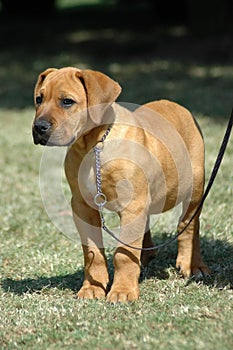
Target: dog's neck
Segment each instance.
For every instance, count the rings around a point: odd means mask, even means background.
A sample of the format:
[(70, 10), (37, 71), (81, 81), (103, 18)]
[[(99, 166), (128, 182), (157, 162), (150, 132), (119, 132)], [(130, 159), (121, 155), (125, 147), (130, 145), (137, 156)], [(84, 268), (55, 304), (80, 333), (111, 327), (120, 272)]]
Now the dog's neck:
[(119, 129), (119, 125), (130, 125), (137, 126), (135, 116), (126, 108), (117, 103), (113, 103), (111, 107), (108, 111), (102, 118), (101, 125), (97, 125), (90, 121), (90, 123), (87, 130), (75, 141), (71, 147), (76, 152), (82, 157), (83, 156), (96, 146), (96, 145), (101, 139), (106, 132), (110, 125), (112, 125), (112, 129), (108, 138), (110, 137), (112, 138), (119, 137), (118, 132), (120, 132), (123, 139), (125, 132), (125, 127)]
[(111, 118), (107, 118), (104, 116), (102, 120), (101, 125), (97, 125), (93, 123), (84, 134), (77, 139), (71, 147), (77, 152), (80, 154), (86, 154), (100, 142), (103, 142), (103, 138), (105, 139), (106, 134), (108, 135), (112, 126), (113, 126), (114, 122), (114, 115), (112, 115)]
[(81, 154), (85, 154), (87, 153), (99, 143), (105, 134), (112, 124), (106, 124), (99, 126), (95, 127), (80, 137), (75, 141), (71, 147), (73, 149), (77, 152)]

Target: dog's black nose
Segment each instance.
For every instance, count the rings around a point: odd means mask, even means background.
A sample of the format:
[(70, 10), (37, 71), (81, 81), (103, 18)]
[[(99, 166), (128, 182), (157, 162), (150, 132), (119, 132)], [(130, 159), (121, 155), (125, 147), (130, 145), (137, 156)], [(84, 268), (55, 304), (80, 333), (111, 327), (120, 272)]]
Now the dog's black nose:
[(52, 125), (48, 120), (41, 118), (37, 120), (34, 124), (34, 128), (37, 133), (43, 136), (44, 135), (46, 134), (51, 127)]

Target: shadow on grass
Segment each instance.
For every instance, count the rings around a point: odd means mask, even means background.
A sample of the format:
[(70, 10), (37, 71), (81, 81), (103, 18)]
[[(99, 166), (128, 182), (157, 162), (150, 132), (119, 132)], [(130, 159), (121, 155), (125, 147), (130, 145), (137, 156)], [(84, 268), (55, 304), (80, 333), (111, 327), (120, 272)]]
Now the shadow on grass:
[[(203, 259), (206, 264), (210, 268), (211, 274), (210, 276), (204, 278), (200, 282), (211, 287), (219, 289), (228, 288), (233, 289), (233, 245), (225, 240), (209, 240), (203, 237), (201, 239), (201, 247)], [(175, 266), (176, 257), (177, 253), (177, 243), (175, 242), (170, 245), (159, 251), (156, 257), (147, 267), (142, 270), (141, 276), (141, 280), (147, 278), (164, 279), (168, 279), (169, 275), (167, 269), (168, 267)], [(194, 278), (192, 277), (187, 280), (186, 285), (196, 282)], [(161, 242), (157, 242), (157, 245), (165, 241), (162, 239)]]
[(18, 295), (22, 295), (26, 293), (38, 293), (38, 294), (42, 293), (46, 290), (54, 288), (57, 288), (61, 290), (65, 290), (67, 289), (76, 292), (81, 288), (83, 279), (83, 271), (81, 270), (73, 274), (70, 274), (58, 276), (45, 277), (41, 277), (30, 279), (15, 280), (10, 278), (3, 280), (2, 285), (3, 290), (10, 293), (14, 293)]
[[(208, 240), (202, 237), (202, 243), (203, 257), (211, 271), (211, 276), (202, 280), (201, 283), (220, 290), (225, 288), (229, 289), (233, 289), (233, 246), (226, 241), (216, 240)], [(26, 293), (42, 293), (46, 290), (54, 288), (62, 290), (70, 290), (76, 293), (81, 288), (83, 280), (83, 271), (82, 269), (73, 274), (47, 277), (41, 277), (30, 279), (15, 280), (10, 278), (3, 279), (1, 286), (4, 291), (10, 293), (14, 293), (18, 295), (22, 295)], [(141, 270), (140, 283), (145, 279), (151, 279), (168, 280), (169, 278), (168, 268), (175, 266), (176, 252), (176, 243), (172, 243), (172, 244), (160, 250), (157, 254), (155, 259), (151, 261), (149, 265)], [(110, 279), (112, 282), (113, 276), (113, 266), (112, 261), (109, 257), (108, 261), (110, 274)], [(188, 285), (195, 282), (194, 278), (190, 278), (185, 285)], [(166, 239), (164, 236), (164, 239), (156, 240), (156, 244), (162, 243)]]

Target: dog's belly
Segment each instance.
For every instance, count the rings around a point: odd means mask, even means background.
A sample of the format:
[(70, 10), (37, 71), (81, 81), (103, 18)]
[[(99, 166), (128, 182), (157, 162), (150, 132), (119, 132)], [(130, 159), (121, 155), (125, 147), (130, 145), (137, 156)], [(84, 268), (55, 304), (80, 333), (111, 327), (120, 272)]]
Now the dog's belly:
[[(183, 196), (179, 195), (179, 198), (175, 195), (171, 194), (171, 195), (162, 193), (154, 197), (149, 208), (149, 214), (159, 214), (169, 210), (175, 207), (181, 203), (189, 201), (188, 200), (188, 198), (191, 198), (191, 191), (187, 191), (186, 193), (183, 193)], [(176, 191), (173, 192), (176, 193)]]
[(168, 177), (164, 179), (160, 173), (155, 177), (154, 182), (151, 187), (151, 202), (149, 210), (150, 214), (159, 214), (175, 207), (181, 203), (184, 203), (186, 207), (190, 202), (192, 197), (193, 189), (193, 176), (191, 167), (188, 167), (182, 164), (181, 164), (177, 173), (172, 181)]

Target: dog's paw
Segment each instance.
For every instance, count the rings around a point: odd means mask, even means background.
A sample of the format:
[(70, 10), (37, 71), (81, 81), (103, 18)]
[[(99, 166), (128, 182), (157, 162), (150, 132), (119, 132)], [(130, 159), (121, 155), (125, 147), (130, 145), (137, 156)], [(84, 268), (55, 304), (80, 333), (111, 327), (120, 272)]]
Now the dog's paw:
[(117, 289), (113, 288), (114, 289), (111, 289), (107, 296), (107, 301), (111, 303), (124, 303), (138, 300), (139, 296), (139, 290), (137, 289), (124, 289), (120, 290), (118, 287)]
[(83, 286), (79, 291), (77, 295), (78, 298), (81, 299), (102, 299), (106, 297), (106, 292), (104, 288), (98, 286), (92, 285), (88, 286)]
[(210, 271), (209, 269), (201, 260), (198, 262), (191, 264), (177, 258), (176, 265), (176, 267), (183, 277), (186, 278), (195, 277), (193, 278), (197, 281), (203, 280), (202, 279), (207, 277), (210, 275)]

